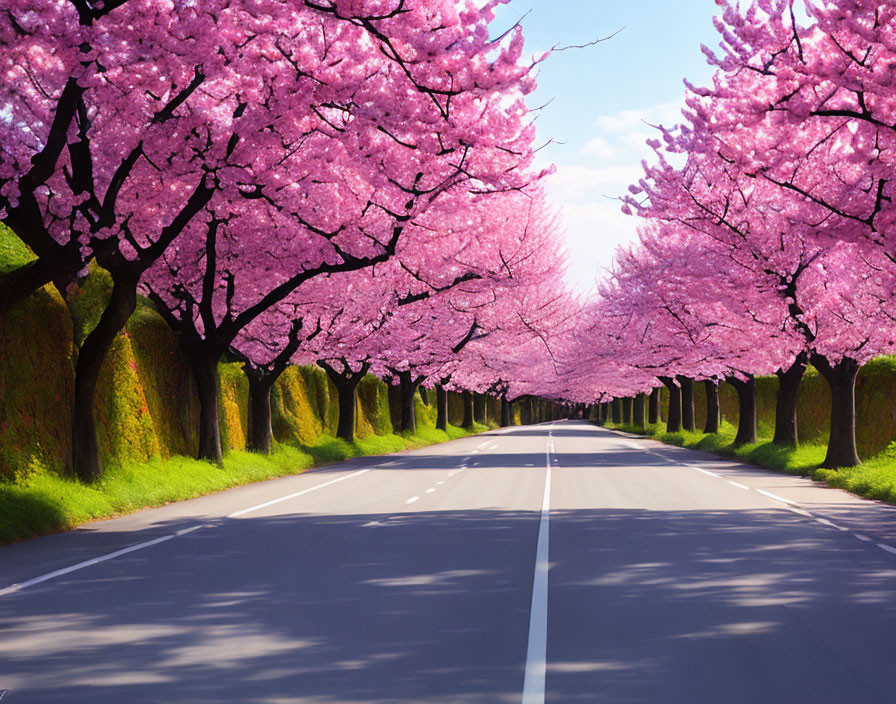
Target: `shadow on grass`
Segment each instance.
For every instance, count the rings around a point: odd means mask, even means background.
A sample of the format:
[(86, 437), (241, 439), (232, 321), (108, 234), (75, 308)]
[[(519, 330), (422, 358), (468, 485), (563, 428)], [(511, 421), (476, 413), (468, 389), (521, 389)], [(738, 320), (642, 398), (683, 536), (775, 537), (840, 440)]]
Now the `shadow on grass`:
[(69, 527), (65, 513), (59, 501), (42, 492), (28, 493), (16, 491), (14, 485), (0, 483), (0, 544), (10, 543), (14, 541), (37, 536), (56, 530), (62, 530)]

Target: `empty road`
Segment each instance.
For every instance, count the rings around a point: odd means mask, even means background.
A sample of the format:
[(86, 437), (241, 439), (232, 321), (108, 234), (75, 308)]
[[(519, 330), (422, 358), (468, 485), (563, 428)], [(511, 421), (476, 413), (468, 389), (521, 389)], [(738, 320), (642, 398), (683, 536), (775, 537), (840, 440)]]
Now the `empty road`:
[(896, 524), (894, 509), (811, 483), (575, 422), (560, 422), (498, 431), (390, 457), (368, 458), (86, 526), (78, 531), (0, 548), (0, 690), (8, 690), (1, 704), (56, 703), (462, 704), (833, 703), (896, 702)]

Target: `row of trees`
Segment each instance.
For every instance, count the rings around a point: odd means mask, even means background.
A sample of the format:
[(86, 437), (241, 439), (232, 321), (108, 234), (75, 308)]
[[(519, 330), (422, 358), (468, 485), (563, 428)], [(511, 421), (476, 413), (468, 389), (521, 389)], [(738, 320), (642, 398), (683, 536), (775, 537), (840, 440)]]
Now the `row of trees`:
[(65, 293), (95, 262), (110, 272), (114, 284), (107, 307), (77, 352), (72, 438), (74, 470), (88, 480), (101, 472), (93, 412), (95, 390), (103, 359), (142, 295), (148, 296), (182, 342), (200, 401), (199, 456), (221, 461), (217, 403), (217, 363), (227, 353), (243, 359), (251, 388), (251, 446), (262, 451), (271, 448), (270, 389), (289, 363), (319, 363), (340, 392), (340, 435), (352, 438), (355, 386), (370, 371), (402, 385), (404, 429), (414, 430), (413, 395), (420, 385), (507, 395), (522, 379), (534, 384), (554, 337), (568, 326), (576, 303), (564, 289), (556, 218), (546, 204), (532, 166), (534, 129), (523, 98), (534, 88), (533, 61), (523, 61), (520, 27), (494, 38), (488, 32), (498, 1), (412, 0), (205, 0), (190, 3), (161, 0), (23, 0), (0, 14), (0, 219), (36, 254), (33, 262), (0, 276), (0, 314), (49, 283)]
[(761, 0), (743, 8), (723, 2), (717, 27), (722, 37), (721, 52), (705, 51), (716, 71), (710, 88), (689, 87), (683, 125), (661, 131), (662, 140), (651, 142), (657, 157), (625, 200), (624, 210), (645, 217), (637, 244), (619, 253), (612, 275), (589, 304), (586, 327), (573, 343), (566, 374), (609, 397), (632, 396), (662, 382), (670, 391), (669, 425), (676, 430), (681, 422), (681, 397), (692, 399), (694, 380), (706, 380), (710, 404), (717, 396), (713, 385), (724, 379), (734, 384), (740, 399), (739, 443), (756, 441), (754, 375), (775, 373), (780, 379), (774, 442), (783, 445), (797, 444), (796, 399), (802, 374), (811, 363), (827, 380), (832, 401), (826, 468), (856, 465), (854, 388), (857, 371), (869, 358), (894, 351), (894, 275), (896, 271), (896, 172), (896, 5), (865, 0), (829, 0), (805, 4), (810, 21), (805, 27), (796, 20), (792, 0)]

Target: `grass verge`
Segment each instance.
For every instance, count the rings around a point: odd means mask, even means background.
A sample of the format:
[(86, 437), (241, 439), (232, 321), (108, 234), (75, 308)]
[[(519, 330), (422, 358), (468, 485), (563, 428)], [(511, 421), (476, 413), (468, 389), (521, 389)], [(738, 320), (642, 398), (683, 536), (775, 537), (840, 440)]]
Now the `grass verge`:
[(719, 434), (706, 434), (698, 432), (688, 432), (666, 433), (663, 423), (642, 428), (632, 425), (607, 423), (605, 427), (651, 437), (665, 443), (735, 458), (751, 465), (795, 475), (806, 476), (864, 497), (879, 500), (896, 505), (896, 442), (892, 443), (885, 451), (862, 462), (859, 466), (834, 470), (819, 468), (826, 454), (826, 445), (807, 443), (795, 448), (782, 448), (772, 444), (770, 438), (762, 438), (757, 443), (734, 447), (732, 443), (737, 429), (729, 423), (723, 421)]
[(279, 444), (269, 456), (236, 450), (224, 457), (223, 467), (181, 456), (154, 459), (146, 463), (125, 463), (109, 466), (99, 480), (89, 484), (45, 470), (36, 470), (12, 482), (0, 483), (0, 545), (70, 529), (89, 520), (109, 517), (213, 493), (238, 486), (283, 476), (298, 474), (314, 467), (355, 457), (386, 454), (443, 442), (488, 430), (487, 426), (477, 425), (470, 431), (450, 425), (447, 432), (421, 427), (415, 435), (366, 436), (351, 444), (337, 438), (322, 436), (313, 445), (297, 447)]

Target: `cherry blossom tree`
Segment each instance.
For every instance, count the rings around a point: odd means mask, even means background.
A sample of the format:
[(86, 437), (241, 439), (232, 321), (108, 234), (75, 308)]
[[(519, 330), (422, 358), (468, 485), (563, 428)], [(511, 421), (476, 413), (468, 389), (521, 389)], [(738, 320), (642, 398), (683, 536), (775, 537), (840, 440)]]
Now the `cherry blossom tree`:
[[(719, 68), (710, 88), (690, 88), (685, 125), (674, 131), (663, 130), (664, 152), (687, 155), (684, 168), (673, 167), (655, 142), (658, 159), (627, 201), (627, 207), (646, 216), (683, 224), (724, 247), (735, 264), (767, 280), (762, 289), (777, 296), (788, 307), (784, 322), (796, 344), (790, 363), (776, 370), (780, 380), (775, 441), (781, 444), (796, 444), (796, 401), (799, 382), (808, 361), (823, 370), (831, 389), (834, 407), (827, 466), (855, 464), (854, 442), (839, 442), (855, 423), (844, 419), (852, 413), (853, 348), (832, 349), (819, 335), (843, 340), (835, 328), (862, 330), (866, 327), (855, 310), (848, 317), (830, 309), (831, 319), (821, 325), (826, 311), (816, 309), (811, 279), (816, 270), (839, 271), (857, 287), (856, 296), (878, 298), (883, 312), (890, 307), (872, 281), (889, 276), (894, 254), (889, 240), (892, 131), (884, 120), (894, 103), (885, 77), (892, 64), (888, 40), (893, 30), (879, 24), (893, 13), (873, 3), (843, 1), (808, 7), (814, 23), (808, 28), (799, 27), (787, 2), (752, 3), (742, 11), (727, 4), (718, 25), (723, 38), (721, 56), (706, 50), (711, 62)], [(888, 351), (888, 335), (864, 337), (864, 353)], [(852, 243), (850, 267), (838, 247), (840, 242)], [(858, 306), (869, 314), (868, 321), (878, 318), (874, 310)]]

